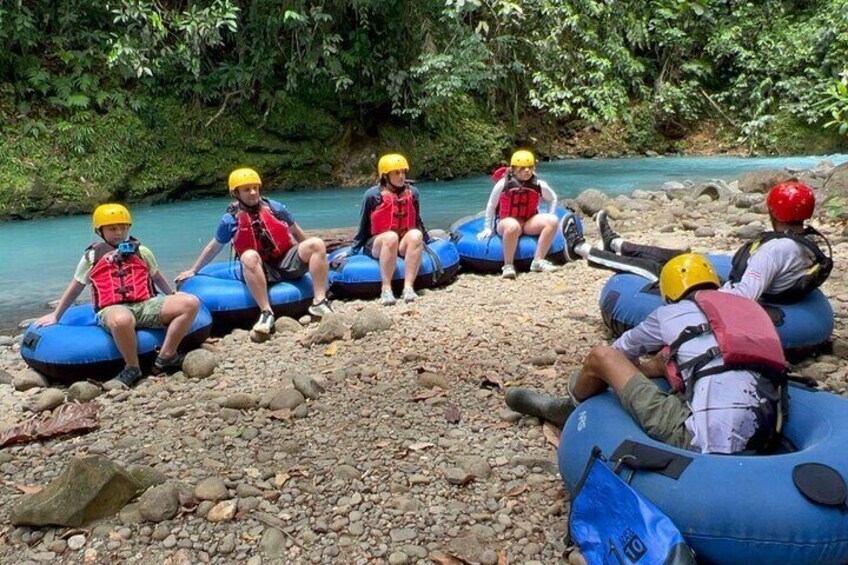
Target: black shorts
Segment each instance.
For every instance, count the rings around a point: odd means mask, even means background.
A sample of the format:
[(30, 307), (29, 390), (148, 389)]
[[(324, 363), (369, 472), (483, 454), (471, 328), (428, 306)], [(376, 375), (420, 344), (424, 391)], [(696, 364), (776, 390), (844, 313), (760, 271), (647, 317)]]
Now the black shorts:
[(275, 284), (284, 280), (292, 280), (299, 279), (308, 272), (308, 266), (300, 257), (298, 253), (299, 245), (294, 245), (286, 254), (277, 266), (271, 265), (263, 262), (264, 270), (268, 284)]

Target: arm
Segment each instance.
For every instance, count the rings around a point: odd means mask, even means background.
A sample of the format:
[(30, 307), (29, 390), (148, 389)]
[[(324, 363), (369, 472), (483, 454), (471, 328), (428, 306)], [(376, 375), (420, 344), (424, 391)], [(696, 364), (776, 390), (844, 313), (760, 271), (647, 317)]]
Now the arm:
[(486, 206), (484, 224), (483, 223), (484, 230), (488, 229), (489, 230), (494, 231), (495, 227), (495, 213), (501, 193), (505, 185), (505, 177), (497, 182), (493, 188)]
[(658, 317), (656, 311), (648, 316), (645, 320), (635, 327), (621, 335), (612, 345), (612, 347), (624, 353), (632, 362), (637, 363), (640, 356), (655, 352), (662, 348), (665, 344), (662, 334)]
[(73, 279), (63, 293), (58, 303), (52, 312), (38, 319), (35, 324), (38, 327), (51, 325), (60, 321), (64, 313), (75, 301), (79, 296), (85, 287), (85, 285)]
[(356, 254), (360, 253), (370, 235), (371, 226), (370, 221), (370, 217), (374, 207), (371, 197), (370, 189), (363, 198), (360, 213), (360, 221), (357, 233), (354, 237), (352, 245), (351, 253)]
[(298, 243), (304, 241), (307, 237), (303, 230), (302, 230), (298, 224), (295, 223), (289, 226), (290, 231), (295, 239)]
[(173, 290), (167, 280), (161, 272), (157, 270), (155, 274), (151, 277), (155, 286), (165, 294), (173, 294)]
[(539, 184), (542, 190), (542, 198), (548, 205), (548, 213), (555, 213), (556, 208), (557, 204), (558, 198), (556, 194), (546, 181), (539, 181)]
[(178, 283), (193, 276), (201, 269), (209, 263), (220, 251), (223, 248), (224, 244), (213, 238), (203, 250), (195, 262), (191, 269), (182, 272), (176, 277), (175, 282)]
[(760, 251), (750, 256), (746, 269), (740, 281), (735, 285), (728, 281), (721, 289), (722, 291), (748, 298), (755, 301), (769, 288), (779, 271), (779, 266), (768, 249), (760, 249)]

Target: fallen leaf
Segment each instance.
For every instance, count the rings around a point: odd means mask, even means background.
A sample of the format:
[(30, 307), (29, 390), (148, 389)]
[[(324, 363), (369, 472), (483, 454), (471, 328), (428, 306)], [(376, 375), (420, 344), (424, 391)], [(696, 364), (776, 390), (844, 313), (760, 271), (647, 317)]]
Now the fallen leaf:
[(422, 391), (412, 396), (411, 399), (413, 401), (421, 401), (436, 397), (443, 396), (447, 393), (445, 390), (438, 387), (434, 387), (433, 389), (427, 390)]
[(289, 480), (290, 476), (288, 473), (276, 473), (274, 480), (274, 486), (279, 489)]
[(327, 347), (324, 352), (325, 357), (326, 356), (334, 356), (336, 355), (338, 351), (338, 347), (337, 343), (334, 342), (327, 346)]
[(98, 426), (97, 417), (98, 405), (92, 401), (81, 404), (65, 404), (54, 410), (51, 416), (37, 417), (0, 433), (0, 447), (16, 443), (31, 441), (37, 439), (45, 439), (64, 434), (88, 431)]
[(518, 496), (523, 493), (528, 489), (527, 485), (519, 485), (507, 492), (506, 497), (514, 497)]
[(436, 445), (428, 442), (418, 442), (420, 443), (415, 443), (408, 446), (407, 449), (411, 451), (418, 451), (433, 447)]
[(35, 494), (42, 491), (44, 487), (36, 485), (31, 486), (27, 485), (15, 485), (15, 488), (25, 494)]
[(445, 418), (448, 423), (454, 424), (458, 424), (461, 420), (461, 411), (457, 406), (453, 405), (449, 405), (446, 409), (445, 414)]
[(484, 377), (481, 384), (481, 388), (487, 388), (491, 389), (495, 388), (501, 393), (505, 393), (505, 386), (503, 380), (498, 376), (493, 374), (489, 374)]
[(545, 422), (543, 426), (543, 433), (548, 442), (557, 448), (559, 447), (562, 430), (553, 424), (549, 422)]
[(468, 562), (449, 554), (434, 552), (429, 555), (430, 560), (431, 560), (438, 565), (466, 565)]

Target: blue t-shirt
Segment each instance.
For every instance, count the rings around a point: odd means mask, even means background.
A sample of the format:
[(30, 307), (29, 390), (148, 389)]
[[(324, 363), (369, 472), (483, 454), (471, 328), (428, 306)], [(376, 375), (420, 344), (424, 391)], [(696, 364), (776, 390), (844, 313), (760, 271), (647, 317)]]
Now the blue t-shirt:
[[(216, 229), (215, 238), (219, 243), (224, 244), (229, 243), (232, 239), (237, 231), (238, 223), (234, 214), (229, 211), (222, 216)], [(292, 215), (288, 210), (286, 206), (277, 201), (268, 199), (263, 201), (267, 202), (273, 215), (278, 219), (286, 223), (290, 226), (294, 225), (295, 221)]]

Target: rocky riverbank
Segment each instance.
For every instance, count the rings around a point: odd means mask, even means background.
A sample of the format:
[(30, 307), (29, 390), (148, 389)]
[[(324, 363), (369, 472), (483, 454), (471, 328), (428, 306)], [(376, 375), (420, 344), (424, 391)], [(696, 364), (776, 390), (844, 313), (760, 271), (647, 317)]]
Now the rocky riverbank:
[[(364, 301), (335, 302), (337, 314), (318, 324), (278, 320), (278, 333), (265, 344), (254, 344), (242, 330), (205, 345), (177, 376), (146, 379), (133, 390), (104, 392), (94, 385), (78, 384), (72, 390), (48, 389), (22, 364), (14, 338), (0, 343), (0, 431), (32, 417), (31, 409), (52, 409), (71, 398), (97, 403), (99, 428), (81, 435), (0, 449), (0, 557), (4, 562), (249, 563), (580, 563), (583, 559), (562, 544), (570, 501), (557, 474), (553, 429), (507, 410), (499, 386), (528, 386), (556, 393), (565, 392), (566, 379), (592, 345), (608, 341), (596, 300), (608, 274), (577, 262), (551, 274), (522, 274), (516, 281), (465, 273), (449, 288), (424, 292), (416, 304), (382, 308)], [(783, 172), (749, 174), (737, 183), (671, 186), (612, 199), (588, 190), (576, 200), (585, 215), (605, 206), (622, 235), (641, 242), (729, 253), (766, 226), (762, 188)], [(25, 514), (15, 505), (62, 474), (74, 458), (98, 457), (73, 467), (74, 474), (113, 466), (128, 499), (151, 484), (159, 484), (114, 516), (81, 528), (12, 526)], [(824, 288), (837, 316), (832, 350), (804, 360), (793, 369), (817, 380), (823, 389), (848, 396), (848, 235), (843, 224), (823, 219), (815, 223), (832, 241), (836, 268)], [(826, 165), (801, 174), (821, 190), (833, 175)], [(29, 512), (66, 511), (59, 503)], [(587, 221), (587, 235), (594, 242), (594, 228)]]

